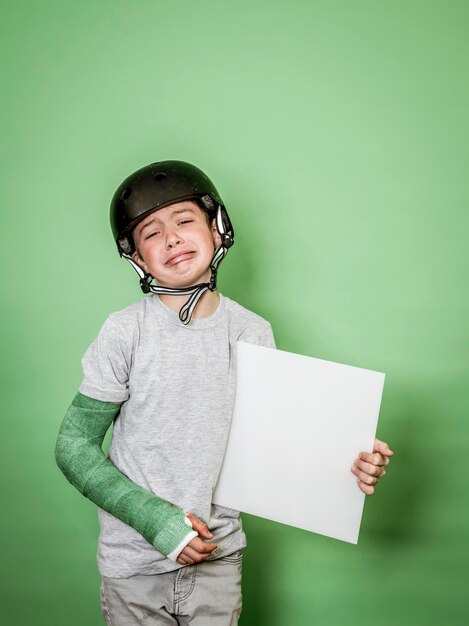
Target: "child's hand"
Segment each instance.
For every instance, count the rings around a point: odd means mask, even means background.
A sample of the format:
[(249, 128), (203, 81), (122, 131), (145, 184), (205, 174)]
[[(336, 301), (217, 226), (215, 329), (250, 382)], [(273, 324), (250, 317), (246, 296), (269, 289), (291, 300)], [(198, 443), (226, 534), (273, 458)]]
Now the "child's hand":
[[(217, 546), (217, 544), (204, 542), (198, 537), (194, 537), (187, 545), (178, 556), (177, 562), (184, 565), (192, 564), (201, 562), (205, 560)], [(194, 530), (198, 532), (204, 539), (209, 539), (213, 537), (206, 524), (192, 514), (190, 513), (186, 515), (191, 522)]]
[(375, 486), (379, 481), (381, 477), (385, 475), (385, 467), (389, 462), (389, 457), (394, 454), (389, 448), (388, 444), (375, 438), (373, 453), (361, 452), (358, 459), (355, 461), (351, 471), (357, 476), (358, 485), (362, 492), (371, 496), (374, 492)]
[(193, 529), (199, 533), (203, 537), (210, 540), (213, 536), (204, 522), (199, 519), (192, 513), (188, 513), (186, 516), (192, 524)]

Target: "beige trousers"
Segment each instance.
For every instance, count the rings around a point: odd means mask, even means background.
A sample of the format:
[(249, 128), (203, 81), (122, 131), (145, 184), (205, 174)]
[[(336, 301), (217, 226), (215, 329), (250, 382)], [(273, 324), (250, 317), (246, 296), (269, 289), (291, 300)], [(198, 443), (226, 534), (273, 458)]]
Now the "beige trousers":
[(101, 605), (103, 617), (108, 626), (154, 626), (159, 625), (176, 626), (237, 626), (242, 607), (241, 584), (242, 552), (237, 552), (229, 556), (195, 565), (190, 565), (169, 573), (153, 575), (139, 575), (128, 578), (114, 578), (102, 577), (101, 594)]

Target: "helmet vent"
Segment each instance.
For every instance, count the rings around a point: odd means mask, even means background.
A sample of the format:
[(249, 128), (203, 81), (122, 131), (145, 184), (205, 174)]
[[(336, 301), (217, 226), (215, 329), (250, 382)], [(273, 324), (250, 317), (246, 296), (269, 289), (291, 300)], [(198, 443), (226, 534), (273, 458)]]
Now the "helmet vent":
[(127, 237), (122, 237), (118, 239), (118, 243), (120, 247), (120, 248), (124, 254), (131, 254), (132, 250), (132, 247)]
[(155, 174), (154, 175), (154, 180), (157, 182), (161, 182), (166, 179), (166, 174), (163, 172), (159, 172)]
[(130, 187), (126, 187), (122, 192), (121, 195), (121, 199), (125, 201), (126, 200), (129, 198), (132, 192), (132, 190)]
[(214, 208), (215, 206), (213, 199), (209, 196), (211, 195), (205, 195), (201, 197), (201, 200), (205, 207), (205, 208), (209, 210)]

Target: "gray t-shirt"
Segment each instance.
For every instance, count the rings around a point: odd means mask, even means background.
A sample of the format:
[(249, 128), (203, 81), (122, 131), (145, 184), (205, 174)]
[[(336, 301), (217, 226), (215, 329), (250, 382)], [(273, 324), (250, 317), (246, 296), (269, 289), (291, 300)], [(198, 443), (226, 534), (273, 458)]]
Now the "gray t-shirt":
[[(178, 506), (186, 513), (191, 512), (208, 524), (218, 547), (211, 558), (225, 556), (243, 547), (245, 543), (238, 512), (211, 504), (226, 445), (234, 401), (236, 362), (236, 344), (238, 340), (275, 348), (272, 332), (269, 322), (222, 295), (217, 310), (208, 318), (194, 319), (186, 327), (181, 323), (177, 314), (162, 303), (158, 296), (151, 295), (108, 318), (82, 360), (84, 378), (79, 390), (82, 394), (98, 400), (123, 403), (115, 424), (108, 458), (133, 482)], [(138, 574), (154, 574), (176, 569), (180, 566), (164, 557), (137, 532), (113, 516), (99, 509), (100, 529), (98, 564), (101, 575), (111, 577), (126, 577)]]

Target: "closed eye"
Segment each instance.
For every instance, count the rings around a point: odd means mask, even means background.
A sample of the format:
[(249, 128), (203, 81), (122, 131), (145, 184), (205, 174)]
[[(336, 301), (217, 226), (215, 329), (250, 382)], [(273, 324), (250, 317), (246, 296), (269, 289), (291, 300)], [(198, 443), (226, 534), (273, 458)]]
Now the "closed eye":
[(154, 231), (149, 233), (145, 236), (145, 240), (149, 239), (150, 238), (159, 234), (160, 234), (160, 231)]
[(185, 219), (187, 220), (182, 220), (178, 223), (181, 224), (185, 224), (193, 222), (193, 220), (191, 219)]

